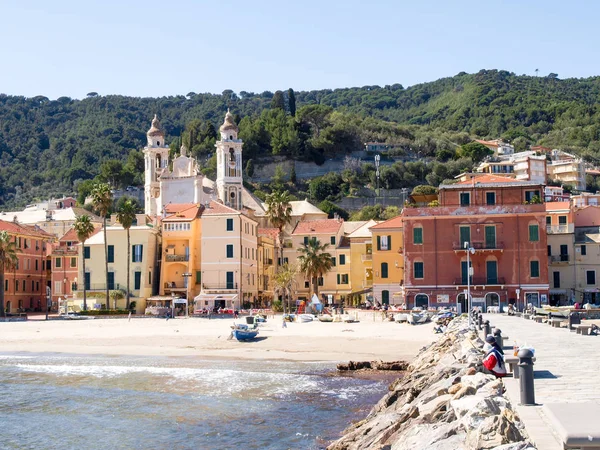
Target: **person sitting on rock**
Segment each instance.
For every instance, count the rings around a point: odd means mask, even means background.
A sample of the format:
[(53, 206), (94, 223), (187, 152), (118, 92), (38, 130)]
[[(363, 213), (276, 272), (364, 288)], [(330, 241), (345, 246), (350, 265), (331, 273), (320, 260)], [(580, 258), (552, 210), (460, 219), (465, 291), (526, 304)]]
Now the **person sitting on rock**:
[(503, 351), (497, 343), (493, 336), (489, 335), (486, 339), (483, 349), (486, 355), (483, 360), (483, 366), (498, 378), (506, 376), (507, 373), (503, 356)]

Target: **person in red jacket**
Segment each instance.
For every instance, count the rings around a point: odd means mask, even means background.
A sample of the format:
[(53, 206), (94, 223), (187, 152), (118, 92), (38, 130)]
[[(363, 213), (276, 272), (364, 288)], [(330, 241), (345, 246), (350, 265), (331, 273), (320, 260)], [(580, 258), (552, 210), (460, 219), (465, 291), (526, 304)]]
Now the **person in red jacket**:
[(506, 376), (507, 373), (503, 356), (503, 351), (496, 342), (492, 335), (486, 337), (486, 342), (483, 348), (486, 355), (483, 360), (483, 366), (498, 378)]

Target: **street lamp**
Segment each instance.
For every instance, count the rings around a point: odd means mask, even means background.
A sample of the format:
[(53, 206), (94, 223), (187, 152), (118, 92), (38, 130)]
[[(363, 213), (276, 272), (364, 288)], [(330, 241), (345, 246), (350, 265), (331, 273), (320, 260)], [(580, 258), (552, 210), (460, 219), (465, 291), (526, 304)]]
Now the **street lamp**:
[(377, 183), (377, 187), (376, 192), (377, 190), (377, 196), (379, 196), (379, 181), (380, 173), (379, 169), (380, 163), (380, 155), (378, 154), (376, 154), (374, 158), (376, 170)]
[(469, 328), (472, 328), (472, 316), (471, 312), (472, 306), (470, 290), (470, 280), (473, 273), (473, 269), (470, 262), (470, 255), (475, 253), (475, 249), (469, 246), (469, 241), (464, 241), (464, 247), (466, 251), (467, 257), (467, 302), (468, 324)]

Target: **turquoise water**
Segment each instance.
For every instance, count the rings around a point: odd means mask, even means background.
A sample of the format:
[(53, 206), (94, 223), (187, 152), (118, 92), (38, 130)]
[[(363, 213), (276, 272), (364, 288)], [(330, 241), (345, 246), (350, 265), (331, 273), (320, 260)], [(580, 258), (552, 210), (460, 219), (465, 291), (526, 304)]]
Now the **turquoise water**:
[(361, 419), (386, 391), (391, 377), (377, 379), (352, 376), (338, 376), (332, 370), (332, 364), (285, 362), (200, 360), (188, 358), (159, 358), (122, 356), (0, 355), (0, 423), (2, 427), (2, 449), (239, 449), (320, 449), (338, 437), (343, 429), (352, 421)]

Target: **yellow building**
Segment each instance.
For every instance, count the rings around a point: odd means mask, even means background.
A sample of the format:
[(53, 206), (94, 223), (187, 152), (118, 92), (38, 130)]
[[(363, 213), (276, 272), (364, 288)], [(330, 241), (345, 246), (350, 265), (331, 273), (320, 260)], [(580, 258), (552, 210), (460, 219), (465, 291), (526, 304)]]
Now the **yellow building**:
[(373, 293), (374, 301), (383, 304), (401, 304), (405, 303), (403, 290), (404, 270), (403, 237), (402, 217), (398, 216), (373, 226), (370, 229), (372, 233), (372, 257), (373, 279)]
[(203, 210), (202, 214), (201, 247), (200, 251), (201, 259), (201, 293), (195, 297), (195, 310), (219, 308), (233, 308), (237, 309), (258, 302), (258, 253), (257, 249), (258, 233), (258, 223), (241, 212), (212, 200)]
[(278, 241), (278, 228), (258, 228), (258, 302), (260, 307), (265, 307), (273, 301), (274, 297), (274, 281), (276, 269), (276, 261), (279, 248), (276, 244)]
[(161, 296), (175, 296), (188, 299), (190, 305), (193, 298), (200, 293), (201, 277), (201, 215), (203, 207), (197, 204), (187, 204), (170, 204), (165, 207), (165, 216), (162, 220), (161, 230), (162, 234), (162, 246), (161, 269), (159, 292)]
[(352, 288), (352, 294), (354, 302), (358, 305), (366, 302), (366, 300), (372, 300), (373, 282), (372, 255), (372, 233), (370, 228), (378, 224), (378, 222), (371, 220), (367, 222), (359, 222), (363, 224), (355, 230), (348, 234), (347, 238), (350, 243), (350, 265), (351, 269), (350, 276), (350, 281)]
[[(154, 277), (159, 276), (157, 266), (157, 257), (156, 253), (160, 239), (158, 231), (147, 222), (147, 217), (143, 214), (137, 214), (137, 223), (130, 228), (130, 243), (131, 247), (130, 262), (130, 300), (136, 302), (136, 313), (143, 313), (146, 306), (146, 299), (152, 295)], [(98, 305), (106, 305), (106, 299), (104, 293), (106, 286), (104, 236), (103, 229), (99, 230), (85, 242), (83, 246), (79, 245), (79, 260), (85, 257), (86, 272), (83, 274), (83, 264), (79, 265), (79, 280), (83, 280), (89, 293), (88, 300), (88, 308), (99, 309)], [(108, 289), (126, 292), (127, 284), (127, 231), (120, 225), (107, 226), (108, 256)], [(83, 290), (77, 290), (72, 306), (83, 308)], [(118, 308), (125, 308), (126, 299), (120, 299), (117, 304)], [(113, 307), (112, 299), (109, 306)]]

